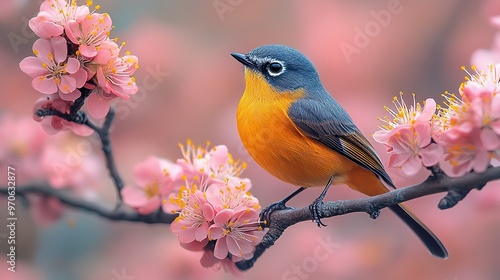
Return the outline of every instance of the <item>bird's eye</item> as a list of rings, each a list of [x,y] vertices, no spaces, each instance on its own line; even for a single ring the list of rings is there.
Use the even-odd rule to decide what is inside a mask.
[[[272,61],[274,62],[269,63],[267,69],[268,73],[272,76],[277,76],[283,73],[285,69],[281,62],[276,61]]]

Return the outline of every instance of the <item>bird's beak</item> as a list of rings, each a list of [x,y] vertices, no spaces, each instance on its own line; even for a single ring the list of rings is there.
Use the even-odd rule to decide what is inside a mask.
[[[241,63],[246,66],[250,68],[255,68],[255,65],[253,61],[249,60],[245,54],[237,53],[231,53],[232,56]]]

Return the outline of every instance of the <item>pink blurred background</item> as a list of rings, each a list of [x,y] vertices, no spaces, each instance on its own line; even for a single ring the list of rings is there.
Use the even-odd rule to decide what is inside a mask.
[[[110,0],[100,2],[101,11],[111,14],[115,28],[111,34],[126,42],[125,48],[139,57],[140,68],[135,75],[140,91],[132,100],[115,104],[117,116],[112,135],[118,167],[126,181],[131,181],[131,171],[134,164],[153,154],[174,160],[181,156],[176,144],[190,138],[196,143],[226,144],[235,157],[246,161],[249,167],[243,175],[252,179],[254,187],[252,192],[264,206],[282,198],[295,189],[267,174],[249,157],[241,143],[236,129],[235,114],[238,101],[244,89],[242,66],[230,56],[231,52],[247,52],[260,45],[273,43],[289,45],[300,50],[314,62],[326,88],[347,110],[364,133],[369,136],[380,124],[376,117],[385,116],[384,105],[389,105],[393,96],[403,90],[409,102],[410,92],[415,92],[419,101],[432,97],[441,100],[440,95],[445,89],[455,93],[465,74],[459,66],[468,65],[473,50],[491,47],[495,30],[488,23],[487,17],[500,12],[500,5],[493,0],[471,1],[393,0],[377,1],[251,1],[247,0],[173,1],[152,1]],[[414,235],[391,213],[385,210],[376,221],[363,214],[351,214],[325,220],[329,227],[318,229],[313,223],[305,222],[288,229],[275,245],[242,277],[251,279],[498,279],[500,272],[500,185],[491,183],[480,192],[474,191],[454,208],[444,211],[438,209],[437,204],[442,195],[435,195],[408,202],[410,208],[440,237],[451,255],[447,261],[431,257]],[[27,208],[20,208],[17,235],[18,272],[14,275],[5,270],[6,240],[0,238],[2,268],[0,279],[116,279],[123,272],[138,279],[232,279],[232,275],[222,272],[202,269],[198,262],[201,255],[181,249],[168,226],[108,221],[91,214],[69,209],[58,222],[49,226],[38,226]],[[0,45],[0,74],[4,88],[0,93],[0,113],[30,117],[33,103],[40,95],[30,86],[30,78],[19,70],[18,62],[30,54],[35,37],[27,27],[27,20],[37,13],[40,1],[4,0],[0,8],[0,31],[3,38]],[[98,188],[101,202],[112,206],[116,194],[106,178]],[[361,196],[342,185],[329,191],[328,200],[353,198]],[[388,170],[398,187],[420,182],[428,175],[424,172],[413,178],[403,178],[394,170]],[[319,188],[303,193],[289,204],[304,207],[320,194]],[[336,245],[324,258],[318,259],[314,252],[329,240]],[[378,15],[389,7],[398,12],[381,22]],[[364,42],[355,41],[359,30],[369,29]],[[388,159],[383,146],[373,143],[386,164]],[[348,56],[341,47],[348,44],[357,50]]]

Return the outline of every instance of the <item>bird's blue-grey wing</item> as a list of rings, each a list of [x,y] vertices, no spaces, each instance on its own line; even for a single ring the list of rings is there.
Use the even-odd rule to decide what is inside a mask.
[[[390,177],[386,172],[380,159],[370,143],[359,130],[355,125],[350,117],[340,105],[329,96],[324,99],[319,100],[306,97],[293,102],[288,112],[290,118],[301,132],[341,154],[365,168],[373,172],[390,186],[395,187]]]

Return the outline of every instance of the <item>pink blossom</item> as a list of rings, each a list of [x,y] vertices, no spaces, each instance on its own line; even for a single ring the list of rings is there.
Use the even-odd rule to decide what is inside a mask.
[[[476,127],[480,128],[480,134],[481,142],[485,149],[491,151],[500,148],[500,85],[499,81],[500,75],[500,64],[488,66],[489,71],[479,71],[474,67],[472,69],[476,71],[476,75],[469,74],[471,78],[460,86],[460,91],[462,98],[467,105],[465,108],[470,110],[469,117],[469,121]]]
[[[51,116],[38,117],[35,113],[40,109],[53,109],[58,111],[62,113],[69,113],[72,103],[61,99],[55,95],[50,95],[48,96],[39,98],[35,103],[33,110],[34,114],[33,117],[35,121],[40,122],[44,130],[49,134],[54,134],[60,131],[70,130],[76,134],[82,136],[88,136],[92,134],[93,130],[87,126],[67,121],[60,117],[51,115]]]
[[[178,235],[179,242],[184,243],[190,243],[196,241],[201,243],[207,239],[210,224],[214,218],[215,211],[212,205],[208,202],[204,196],[204,193],[198,190],[193,190],[187,199],[183,200],[181,207],[182,209],[179,215],[171,225],[171,231]]]
[[[251,186],[250,180],[246,179],[239,178],[239,176],[247,167],[246,163],[238,160],[235,161],[231,153],[228,152],[228,148],[224,145],[219,145],[212,148],[208,153],[210,169],[209,170],[210,174],[208,175],[212,178],[221,182],[226,182],[238,185],[244,185],[245,190],[250,190]]]
[[[65,27],[66,33],[70,41],[79,46],[79,50],[82,55],[89,58],[95,57],[97,54],[101,43],[109,39],[109,34],[112,27],[112,21],[110,16],[106,13],[102,14],[96,13],[92,13],[79,22],[72,20],[68,21],[66,28]]]
[[[443,145],[449,146],[445,141],[452,141],[454,146],[458,140],[466,138],[475,139],[477,134],[479,138],[473,141],[475,145],[481,145],[475,148],[479,150],[493,151],[500,148],[500,98],[499,91],[500,87],[499,80],[500,67],[496,66],[490,65],[487,71],[478,70],[476,67],[471,68],[475,71],[473,75],[463,68],[470,75],[466,82],[462,83],[459,89],[460,95],[458,96],[445,92],[444,96],[446,99],[446,107],[441,108],[440,113],[440,120],[441,126],[439,132],[441,134],[439,142],[444,142]]]
[[[442,147],[435,143],[431,143],[431,126],[427,123],[417,123],[413,125],[394,128],[388,141],[391,148],[390,152],[391,154],[389,165],[389,167],[395,167],[400,168],[403,173],[408,176],[412,176],[418,172],[422,166],[429,167],[437,164],[443,156],[443,151]]]
[[[236,186],[243,185],[246,191],[250,190],[251,186],[251,180],[239,177],[246,168],[246,163],[238,160],[234,160],[232,156],[228,151],[227,147],[223,145],[219,145],[209,149],[210,144],[208,141],[205,147],[194,145],[191,140],[188,140],[186,146],[179,144],[183,155],[182,159],[177,160],[177,164],[183,168],[184,175],[186,175],[191,180],[195,177],[202,181],[206,181],[206,185],[210,185],[212,183],[228,183],[231,185]]]
[[[452,166],[452,173],[457,176],[461,176],[470,171],[483,172],[487,169],[491,159],[490,155],[480,142],[479,135],[477,132],[466,135],[461,136],[463,137],[452,139],[448,139],[444,142],[445,152],[447,153],[446,160],[449,161]]]
[[[29,25],[30,27],[36,35],[42,38],[49,38],[62,35],[67,24],[71,20],[78,22],[82,21],[89,13],[89,9],[88,6],[77,6],[77,1],[72,0],[70,4],[65,0],[46,0],[40,5],[40,10],[37,16],[29,20]]]
[[[138,67],[138,57],[131,55],[126,55],[122,57],[117,56],[111,57],[104,65],[100,65],[97,69],[97,74],[96,74],[98,85],[107,93],[111,93],[123,99],[128,100],[131,95],[135,94],[138,90],[134,77],[131,77]]]
[[[231,209],[224,209],[216,214],[214,220],[214,224],[210,226],[208,238],[212,240],[217,240],[215,245],[214,256],[219,259],[223,259],[227,258],[228,254],[241,257],[253,253],[254,247],[254,242],[260,238],[253,233],[259,230],[259,216],[258,212],[252,209],[241,210],[237,212]]]
[[[81,88],[84,84],[87,78],[86,71],[80,68],[80,62],[76,59],[71,57],[67,58],[67,48],[66,39],[60,36],[49,39],[38,39],[33,46],[33,51],[36,57],[31,56],[24,59],[19,63],[21,70],[33,78],[32,85],[38,91],[45,94],[51,94],[59,92],[61,99],[68,101],[75,101],[81,94],[77,88]]]
[[[225,145],[221,145],[209,148],[210,144],[208,141],[205,147],[195,145],[189,139],[186,146],[179,144],[184,158],[178,159],[177,164],[182,168],[183,181],[178,183],[184,183],[185,186],[193,186],[208,194],[219,185],[223,186],[224,190],[228,187],[235,189],[234,193],[238,192],[238,195],[244,194],[250,190],[252,182],[248,179],[238,177],[246,167],[245,162],[235,161]],[[177,202],[178,198],[172,193],[163,205],[163,210],[168,213],[180,210],[179,205]],[[222,194],[227,196],[228,193],[222,192],[213,196],[217,197]],[[239,201],[234,204],[240,205]],[[237,192],[235,187],[238,188]]]
[[[386,117],[381,120],[385,123],[380,130],[374,133],[373,137],[376,141],[385,145],[391,155],[390,159],[389,166],[399,168],[405,175],[410,176],[415,174],[420,170],[422,166],[429,167],[437,164],[443,158],[443,150],[438,144],[434,143],[432,137],[434,126],[434,119],[436,108],[436,103],[434,99],[428,98],[424,103],[423,107],[418,103],[415,102],[415,96],[413,93],[413,105],[407,106],[403,99],[401,93],[401,101],[394,97],[393,102],[396,108],[395,111],[386,107],[386,111],[392,116],[392,120]]]
[[[115,57],[118,57],[121,49],[113,40],[104,40],[99,45],[97,53],[94,57],[90,58],[84,56],[79,52],[77,52],[77,57],[82,64],[83,62],[83,67],[87,73],[88,77],[88,81],[92,79],[93,83],[91,84],[98,84],[95,75],[97,72],[98,68],[102,67],[103,65],[107,65],[109,61]],[[117,96],[111,93],[110,92],[110,95]]]
[[[477,98],[488,98],[493,96],[500,92],[499,77],[500,79],[500,64],[494,65],[490,64],[480,68],[473,66],[471,67],[472,71],[470,72],[463,66],[460,68],[468,74],[468,77],[466,77],[466,81],[461,84],[459,88],[460,95],[464,101],[469,102]]]
[[[180,175],[180,168],[167,160],[158,158],[153,156],[150,156],[144,161],[137,164],[134,168],[133,176],[134,176],[135,185],[128,185],[123,188],[121,192],[124,203],[132,207],[142,214],[149,214],[159,209],[165,196],[176,190],[174,182],[177,180]]]
[[[117,45],[117,43],[112,40],[105,40],[100,43],[97,54],[95,55],[89,65],[92,69],[94,74],[97,72],[97,68],[101,66],[102,65],[106,65],[110,60],[119,56],[119,53],[121,49],[121,47]]]
[[[413,100],[413,104],[409,107],[403,99],[403,93],[400,93],[400,100],[396,97],[393,98],[393,103],[396,109],[395,111],[385,106],[386,111],[391,115],[392,119],[387,118],[389,117],[378,118],[385,123],[381,128],[381,130],[377,131],[373,134],[373,138],[379,143],[386,144],[392,133],[391,130],[402,126],[411,125],[417,123],[430,123],[436,111],[436,103],[434,99],[430,98],[426,99],[423,107],[415,101],[415,94],[412,94]]]
[[[472,105],[476,117],[475,122],[479,124],[481,128],[480,137],[482,145],[484,146],[486,150],[491,151],[495,150],[500,148],[500,95],[497,95],[491,98],[475,100]]]
[[[235,164],[225,146],[217,146],[208,150],[209,142],[206,147],[196,146],[188,140],[187,148],[180,144],[184,158],[177,161],[181,169],[182,167],[184,185],[180,189],[178,195],[170,195],[170,210],[177,207],[179,215],[171,225],[171,231],[178,235],[179,242],[189,250],[199,250],[203,248],[206,252],[202,260],[202,265],[209,267],[220,265],[230,270],[235,267],[231,263],[239,260],[251,258],[256,244],[260,242],[263,235],[260,225],[258,211],[260,207],[258,200],[248,192],[251,181],[237,177],[242,170],[239,164]],[[231,261],[227,262],[229,256]]]
[[[446,100],[445,105],[440,111],[440,123],[439,136],[435,138],[444,148],[447,154],[446,158],[452,166],[452,173],[456,175],[462,175],[470,171],[483,172],[489,165],[491,160],[500,148],[500,119],[499,70],[498,65],[491,65],[481,70],[472,66],[472,74],[462,67],[469,75],[459,88],[460,96],[445,92],[444,96]]]

